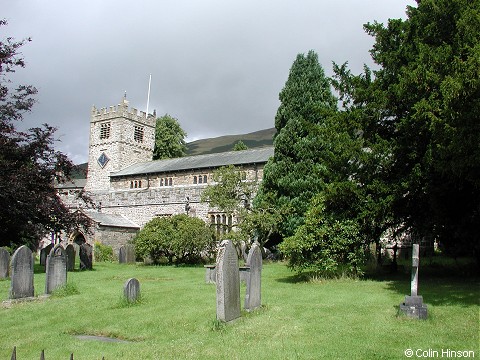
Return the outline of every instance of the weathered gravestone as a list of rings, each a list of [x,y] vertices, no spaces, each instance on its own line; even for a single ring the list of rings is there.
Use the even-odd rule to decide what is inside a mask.
[[[91,270],[93,267],[93,248],[90,244],[86,243],[83,243],[80,247],[80,254],[79,252],[80,258],[80,270]]]
[[[53,244],[49,244],[40,250],[40,265],[45,266],[46,266],[46,259],[50,252],[53,247]]]
[[[217,320],[228,322],[240,317],[240,283],[238,261],[237,253],[230,240],[224,240],[220,245],[217,255],[216,266],[216,291],[217,313]]]
[[[212,283],[212,284],[216,283],[216,265],[211,265],[204,265],[205,271],[206,269],[205,276],[205,282],[208,283]]]
[[[127,301],[131,303],[137,301],[140,297],[140,285],[139,281],[135,278],[130,278],[125,282],[124,287],[124,296]]]
[[[61,245],[56,245],[51,251],[47,258],[46,272],[46,276],[45,293],[49,294],[59,287],[66,285],[67,279],[67,255],[65,251]]]
[[[79,260],[80,254],[80,245],[75,242],[72,243],[72,244],[74,248],[75,252],[75,261]],[[75,263],[74,267],[74,269],[76,265]]]
[[[15,299],[19,298],[32,297],[34,296],[34,263],[32,251],[27,246],[23,245],[14,252],[11,261],[11,271],[10,275],[11,279],[11,284],[9,296],[10,299]]]
[[[253,310],[261,306],[261,282],[262,260],[262,255],[260,247],[257,242],[252,245],[252,246],[248,255],[247,262],[250,268],[249,277],[248,275],[247,282],[245,300],[244,308],[247,310]]]
[[[67,258],[67,271],[73,271],[75,267],[75,256],[76,254],[74,246],[72,244],[68,244],[65,249],[65,251]]]
[[[133,245],[131,244],[128,244],[121,246],[119,250],[119,263],[135,263],[135,250]]]
[[[405,296],[405,302],[400,305],[400,311],[409,317],[420,319],[427,319],[427,305],[423,303],[423,297],[418,294],[418,279],[419,257],[419,244],[412,244],[412,264],[411,287],[411,296]]]
[[[9,265],[10,257],[9,253],[4,247],[0,248],[0,279],[4,279],[8,277],[9,269]]]

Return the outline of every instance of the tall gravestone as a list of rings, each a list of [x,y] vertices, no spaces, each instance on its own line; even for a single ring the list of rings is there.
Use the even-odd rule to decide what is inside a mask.
[[[13,299],[29,297],[34,297],[34,263],[32,251],[27,246],[23,245],[14,252],[11,261],[11,271],[10,275],[11,281],[11,285],[9,294],[9,298]]]
[[[221,321],[228,322],[240,317],[240,280],[237,253],[230,240],[224,240],[220,245],[217,255],[216,266],[216,292],[217,314],[217,319]]]
[[[72,244],[68,244],[65,249],[65,251],[67,258],[67,271],[73,271],[75,267],[75,249],[73,245]]]
[[[67,256],[65,251],[61,245],[56,245],[51,251],[47,258],[46,271],[46,276],[45,293],[49,294],[57,288],[61,287],[66,285],[67,279]]]
[[[405,296],[405,302],[400,305],[400,311],[409,317],[420,319],[427,319],[427,305],[423,303],[423,297],[418,294],[418,270],[420,262],[419,259],[419,244],[412,244],[412,263],[411,286],[411,296]]]
[[[247,265],[249,265],[250,269],[249,277],[247,278],[247,282],[245,300],[244,308],[247,310],[253,310],[261,306],[261,283],[262,261],[262,255],[260,247],[258,243],[254,243],[251,248],[247,260]]]
[[[127,244],[125,245],[126,251],[126,262],[129,263],[135,263],[136,261],[136,257],[135,248],[133,244]]]
[[[93,248],[90,244],[86,243],[83,243],[80,247],[80,270],[91,270],[93,267]]]
[[[119,253],[118,257],[119,259],[119,263],[122,264],[126,263],[126,253],[125,246],[122,245],[119,249]]]
[[[4,247],[0,248],[0,279],[4,279],[8,277],[9,269],[9,265],[10,257],[9,253]]]
[[[140,285],[139,281],[135,278],[129,278],[124,285],[124,296],[127,301],[131,303],[137,301],[140,297]]]
[[[135,250],[133,245],[131,244],[127,244],[122,246],[121,246],[119,250],[119,263],[127,263],[127,264],[131,263],[135,263]]]
[[[53,247],[53,244],[49,244],[40,250],[40,265],[45,266],[46,266],[46,259],[50,252]]]

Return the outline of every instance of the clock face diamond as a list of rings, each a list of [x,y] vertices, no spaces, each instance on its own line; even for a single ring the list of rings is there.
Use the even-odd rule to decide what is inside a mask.
[[[109,159],[107,155],[103,152],[97,160],[99,164],[102,168],[104,168],[110,159]]]

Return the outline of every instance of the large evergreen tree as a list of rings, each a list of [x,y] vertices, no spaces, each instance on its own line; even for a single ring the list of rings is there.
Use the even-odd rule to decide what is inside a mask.
[[[178,120],[167,114],[164,115],[156,120],[155,141],[153,160],[181,157],[186,155],[187,148],[185,140],[187,134],[181,127]]]
[[[459,0],[421,0],[416,7],[408,7],[406,20],[389,20],[387,26],[374,22],[365,26],[366,31],[376,39],[371,54],[379,69],[372,72],[367,67],[364,75],[352,76],[345,66],[337,67],[338,86],[353,118],[357,121],[370,150],[377,154],[376,163],[379,173],[372,179],[389,188],[388,192],[379,192],[376,201],[388,204],[386,213],[391,214],[394,221],[423,237],[436,238],[452,252],[476,248],[478,254],[480,238],[477,229],[480,219],[480,65],[480,5],[479,1]],[[381,161],[388,163],[386,167],[379,166]]]
[[[275,120],[276,133],[274,140],[275,151],[274,156],[267,164],[264,170],[264,177],[259,195],[256,200],[257,206],[265,205],[264,199],[275,199],[275,204],[271,204],[281,213],[285,215],[279,227],[282,236],[292,235],[297,227],[303,222],[303,217],[311,198],[323,187],[325,175],[325,168],[319,156],[319,151],[323,146],[330,146],[323,141],[322,137],[327,119],[336,113],[336,100],[330,89],[330,84],[318,60],[318,55],[311,50],[307,55],[299,54],[291,67],[288,79],[279,96],[281,103],[278,109]]]
[[[70,180],[74,166],[67,156],[53,149],[55,129],[47,124],[22,132],[16,129],[17,122],[22,120],[23,114],[30,111],[35,102],[34,96],[38,91],[31,85],[20,85],[14,88],[7,75],[24,66],[24,62],[18,51],[29,39],[17,42],[11,38],[0,41],[0,225],[0,246],[8,246],[15,247],[24,243],[34,249],[41,238],[49,232],[69,231],[79,226],[88,227],[89,221],[83,214],[70,212],[57,195],[55,184]],[[6,25],[6,21],[0,19],[0,27]],[[82,192],[78,195],[89,201]]]

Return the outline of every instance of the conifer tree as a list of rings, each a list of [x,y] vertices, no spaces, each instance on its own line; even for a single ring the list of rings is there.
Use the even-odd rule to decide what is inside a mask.
[[[310,200],[323,186],[325,169],[319,158],[319,150],[324,144],[319,136],[323,131],[327,119],[336,113],[336,100],[330,89],[330,83],[318,61],[318,56],[314,51],[310,51],[307,55],[299,54],[291,67],[289,76],[279,96],[281,103],[278,109],[275,120],[276,133],[274,140],[275,151],[274,156],[267,164],[264,170],[264,177],[259,194],[256,200],[257,206],[261,206],[262,199],[275,199],[273,206],[286,216],[280,227],[280,231],[283,236],[292,235],[297,227],[303,222],[303,217]],[[286,207],[291,210],[285,212]]]

